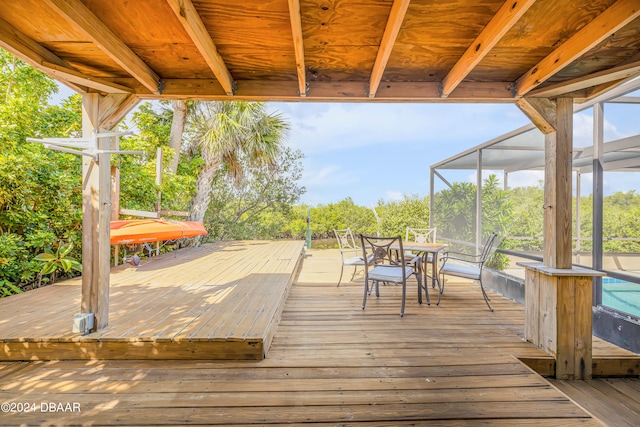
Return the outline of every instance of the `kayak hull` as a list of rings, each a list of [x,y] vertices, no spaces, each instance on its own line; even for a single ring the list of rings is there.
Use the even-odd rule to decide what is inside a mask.
[[[203,223],[190,221],[170,221],[158,219],[142,219],[138,220],[123,220],[111,221],[110,228],[110,244],[136,244],[163,241],[174,240],[199,236],[208,234],[204,227]]]

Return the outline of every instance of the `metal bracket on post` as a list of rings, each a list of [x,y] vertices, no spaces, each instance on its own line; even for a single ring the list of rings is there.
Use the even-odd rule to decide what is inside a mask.
[[[116,132],[100,133],[94,132],[92,138],[27,138],[26,141],[29,142],[41,143],[47,148],[66,153],[81,156],[87,156],[91,157],[98,162],[98,154],[132,154],[143,155],[145,151],[139,150],[99,150],[97,142],[98,138],[104,138],[117,137],[127,135],[135,135],[131,130],[124,132]]]

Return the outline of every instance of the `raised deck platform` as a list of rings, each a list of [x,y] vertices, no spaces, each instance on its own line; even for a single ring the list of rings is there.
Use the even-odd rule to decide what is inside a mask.
[[[126,265],[114,268],[111,273],[109,326],[101,331],[83,336],[71,332],[73,316],[80,311],[81,279],[70,280],[0,300],[0,360],[131,359],[261,359],[265,357],[274,335],[302,253],[303,242],[284,242],[246,241],[242,242],[221,242],[183,249],[146,260],[137,268]]]

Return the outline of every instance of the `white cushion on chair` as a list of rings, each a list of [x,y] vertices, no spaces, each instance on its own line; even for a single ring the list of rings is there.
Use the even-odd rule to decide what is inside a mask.
[[[375,267],[367,273],[370,280],[376,280],[386,282],[402,282],[402,271],[400,266],[394,266],[381,265]],[[410,277],[413,273],[413,268],[409,267],[404,267],[405,273],[405,277]]]
[[[349,258],[344,260],[343,264],[346,265],[364,265],[364,260],[362,256],[357,256],[359,257],[355,257]]]
[[[441,268],[440,273],[448,274],[471,279],[478,280],[480,276],[480,269],[476,267],[465,265],[451,263],[447,263]]]

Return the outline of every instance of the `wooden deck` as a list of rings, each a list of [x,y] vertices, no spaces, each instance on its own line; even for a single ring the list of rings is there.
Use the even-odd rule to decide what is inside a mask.
[[[109,327],[84,337],[71,332],[73,316],[80,311],[81,280],[71,280],[0,300],[0,346],[0,360],[107,359],[262,359],[267,352],[275,331],[303,249],[303,242],[222,242],[165,254],[146,260],[137,268],[125,265],[113,269],[111,274]]]
[[[405,318],[399,317],[400,293],[396,286],[381,287],[381,298],[369,298],[366,310],[361,310],[362,282],[358,280],[335,287],[339,272],[339,254],[330,250],[310,250],[305,257],[300,273],[292,287],[266,360],[223,361],[201,360],[111,360],[11,362],[0,363],[0,402],[35,403],[36,411],[28,413],[0,413],[1,426],[38,425],[124,425],[128,426],[247,425],[438,426],[620,426],[621,417],[614,407],[594,417],[588,402],[577,403],[515,357],[544,357],[539,351],[523,341],[523,307],[491,293],[495,312],[488,311],[477,286],[449,281],[441,306],[419,306],[413,282],[409,290]],[[80,412],[41,412],[41,402],[78,404]],[[624,420],[640,426],[640,411],[636,406],[627,411]],[[627,390],[638,389],[639,378],[625,380]]]

